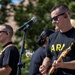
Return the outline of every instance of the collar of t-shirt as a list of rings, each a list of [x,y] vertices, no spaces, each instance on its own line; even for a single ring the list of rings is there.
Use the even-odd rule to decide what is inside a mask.
[[[3,46],[1,47],[4,48],[8,45],[11,44],[13,44],[11,41],[9,42]]]

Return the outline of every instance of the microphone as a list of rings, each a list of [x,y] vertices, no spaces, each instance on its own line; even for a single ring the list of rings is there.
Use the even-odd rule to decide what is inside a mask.
[[[24,27],[28,26],[26,27],[28,28],[30,24],[37,21],[37,18],[36,17],[32,17],[29,21],[23,24],[18,30],[21,31],[19,30],[24,29]]]

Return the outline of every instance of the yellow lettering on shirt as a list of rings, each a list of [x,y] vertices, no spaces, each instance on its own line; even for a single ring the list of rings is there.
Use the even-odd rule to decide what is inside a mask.
[[[61,44],[57,44],[56,47],[56,51],[60,51],[61,49]]]
[[[56,50],[55,49],[54,45],[53,44],[51,47],[51,52]]]
[[[50,52],[57,51],[62,51],[64,49],[65,45],[65,44],[60,45],[62,44],[56,44],[56,47],[54,44],[52,45],[50,50],[52,51]],[[72,44],[71,42],[70,47],[72,47],[73,43]]]
[[[61,45],[62,44],[57,44],[56,47],[56,51],[62,51],[65,46],[65,44]]]
[[[60,45],[62,44],[56,44],[56,48],[53,44],[51,47],[51,52],[56,51],[62,51],[64,49],[65,45],[66,44]]]
[[[60,51],[62,51],[64,49],[65,45],[66,44],[63,44]]]

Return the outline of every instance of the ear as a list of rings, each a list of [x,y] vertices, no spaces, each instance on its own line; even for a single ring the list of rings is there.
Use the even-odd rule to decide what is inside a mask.
[[[49,37],[46,37],[46,41],[48,42]]]
[[[7,34],[8,36],[8,33]]]
[[[64,18],[67,18],[68,17],[66,13],[64,14]]]
[[[8,32],[6,32],[6,35],[8,35]]]
[[[5,32],[6,35],[8,35],[8,32]]]

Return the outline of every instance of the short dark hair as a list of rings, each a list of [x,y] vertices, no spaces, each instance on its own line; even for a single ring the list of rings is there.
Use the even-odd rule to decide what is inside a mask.
[[[9,25],[5,24],[2,26],[5,26],[5,29],[3,30],[9,31],[12,38],[13,34],[13,28]]]
[[[67,5],[63,4],[58,4],[60,5],[56,5],[49,11],[51,12],[57,9],[58,8],[60,9],[60,13],[62,10],[63,14],[65,12],[69,12],[70,14],[70,10]]]

